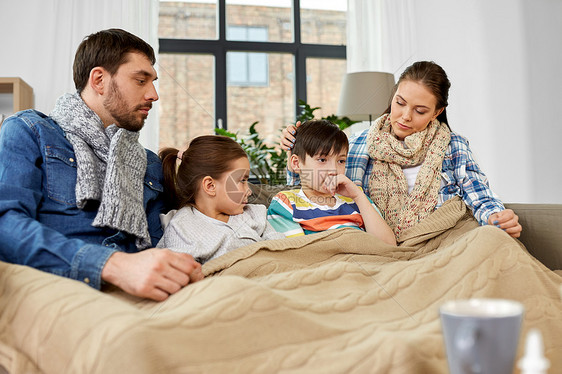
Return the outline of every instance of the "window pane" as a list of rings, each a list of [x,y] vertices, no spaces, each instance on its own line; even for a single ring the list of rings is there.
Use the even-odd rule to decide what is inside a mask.
[[[263,31],[256,31],[262,34],[259,36],[253,36],[254,31],[250,31],[247,39],[243,39],[233,35],[228,35],[227,39],[231,40],[254,41],[293,42],[292,23],[292,0],[226,0],[226,17],[227,25],[250,26],[258,26],[268,31],[265,36],[268,39],[263,39],[263,35]],[[251,39],[255,37],[259,37],[259,39]]]
[[[227,52],[227,82],[229,86],[233,85],[244,86],[268,86],[268,73],[269,69],[268,64],[268,54],[264,53],[246,52]]]
[[[267,54],[263,53],[248,53],[249,69],[249,81],[254,84],[258,84],[267,85],[268,81],[268,67]]]
[[[189,141],[198,136],[208,134],[213,134],[215,125],[214,118],[214,57],[209,55],[189,54],[161,54],[158,61],[160,106],[159,107],[160,147],[167,147],[172,146],[180,149],[186,146]]]
[[[248,62],[247,53],[243,52],[228,52],[227,55],[227,72],[228,80],[229,84],[248,84]]]
[[[248,34],[247,31],[247,27],[241,26],[228,26],[226,30],[227,30],[227,39],[234,40],[247,41]]]
[[[307,72],[307,103],[312,107],[321,107],[314,112],[316,118],[326,117],[337,113],[341,89],[342,80],[346,72],[346,60],[332,59],[309,58],[306,60]]]
[[[267,41],[268,39],[268,32],[267,28],[263,27],[249,27],[248,30],[248,41]]]
[[[160,0],[159,9],[159,19],[158,34],[159,38],[201,39],[217,39],[217,0],[207,0],[175,1]]]
[[[266,55],[270,65],[268,86],[263,87],[247,86],[228,86],[227,91],[227,107],[228,117],[227,126],[229,130],[234,132],[238,131],[240,135],[246,134],[251,124],[258,120],[259,124],[256,127],[261,136],[265,137],[268,143],[273,144],[278,142],[281,129],[295,120],[295,106],[293,74],[294,68],[294,59],[292,55],[286,54],[271,54]]]
[[[267,55],[263,53],[233,52],[227,52],[227,81],[229,85],[267,85],[268,74],[267,61]],[[267,34],[268,30],[264,27],[248,26],[227,26],[227,37],[235,40],[246,41],[267,41]]]
[[[301,42],[306,43],[321,44],[346,45],[346,25],[347,1],[341,0],[301,0],[300,4],[301,28]]]

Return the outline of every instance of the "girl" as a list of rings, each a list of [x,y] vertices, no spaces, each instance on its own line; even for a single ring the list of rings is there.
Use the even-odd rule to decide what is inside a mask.
[[[196,260],[202,263],[226,253],[231,250],[262,240],[281,239],[284,235],[275,231],[268,223],[266,217],[266,208],[262,205],[248,204],[248,198],[251,194],[248,184],[250,167],[247,155],[237,142],[225,136],[208,135],[195,138],[184,153],[173,148],[162,149],[159,154],[163,164],[164,185],[171,207],[176,208],[162,218],[164,234],[157,247],[191,254]]]

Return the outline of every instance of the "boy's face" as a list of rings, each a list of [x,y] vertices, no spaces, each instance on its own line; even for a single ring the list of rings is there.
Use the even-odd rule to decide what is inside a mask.
[[[330,183],[331,178],[339,174],[345,174],[345,166],[347,155],[347,148],[337,153],[332,151],[329,155],[322,155],[318,154],[314,156],[307,156],[304,160],[296,155],[292,155],[293,169],[299,174],[302,187],[311,189],[323,193],[327,193],[322,186]]]

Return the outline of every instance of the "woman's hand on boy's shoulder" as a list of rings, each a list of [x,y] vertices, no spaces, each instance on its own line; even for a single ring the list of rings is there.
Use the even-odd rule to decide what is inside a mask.
[[[295,172],[291,166],[291,161],[290,163],[291,155],[291,151],[294,145],[295,139],[296,129],[301,125],[301,121],[297,121],[295,125],[288,125],[286,128],[282,130],[282,136],[280,142],[281,148],[287,152],[287,169],[292,172]]]
[[[282,135],[280,144],[284,150],[289,151],[293,148],[294,144],[296,131],[299,126],[301,125],[301,121],[297,121],[295,125],[289,125],[284,129],[282,131]]]

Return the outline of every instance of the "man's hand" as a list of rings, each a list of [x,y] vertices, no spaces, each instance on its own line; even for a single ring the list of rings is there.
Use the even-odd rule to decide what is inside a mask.
[[[510,209],[506,209],[498,213],[495,213],[490,216],[488,220],[488,225],[494,225],[502,229],[511,236],[517,238],[521,235],[522,227],[518,221],[518,216]]]
[[[201,264],[195,261],[191,255],[183,253],[179,253],[164,249],[152,248],[136,253],[115,252],[107,261],[102,271],[102,279],[122,289],[129,294],[158,301],[163,301],[170,295],[175,293],[188,284],[204,279],[201,270]]]

